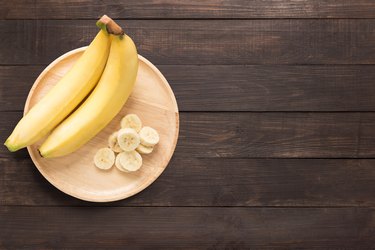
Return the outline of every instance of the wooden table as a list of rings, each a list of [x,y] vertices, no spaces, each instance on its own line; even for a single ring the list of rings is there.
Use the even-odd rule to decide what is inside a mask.
[[[180,137],[174,157],[165,172],[152,186],[132,198],[112,203],[96,204],[74,199],[57,190],[43,178],[34,166],[25,150],[12,154],[2,147],[0,151],[0,248],[125,248],[220,248],[346,248],[375,249],[375,2],[371,0],[295,0],[233,0],[179,1],[175,0],[79,1],[16,1],[1,2],[0,20],[0,135],[3,142],[21,116],[26,95],[37,76],[48,63],[67,51],[88,44],[96,32],[95,19],[105,13],[116,19],[134,39],[141,54],[157,65],[169,81],[176,95],[180,110]]]

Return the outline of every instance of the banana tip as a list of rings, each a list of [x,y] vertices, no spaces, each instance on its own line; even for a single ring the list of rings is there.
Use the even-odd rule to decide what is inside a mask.
[[[7,139],[4,144],[10,152],[14,152],[18,150],[19,148],[19,147],[12,145],[9,141],[9,139]]]
[[[43,158],[49,158],[47,157],[46,156],[46,155],[42,153],[40,149],[37,149],[39,155]]]

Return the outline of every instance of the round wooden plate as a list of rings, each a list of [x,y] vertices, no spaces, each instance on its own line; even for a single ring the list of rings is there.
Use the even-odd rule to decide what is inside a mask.
[[[179,130],[179,116],[177,104],[174,94],[167,81],[157,68],[153,64],[143,57],[139,55],[139,68],[136,83],[133,91],[126,104],[117,116],[112,120],[108,126],[79,150],[66,156],[52,159],[43,159],[37,151],[43,140],[27,148],[31,158],[42,175],[53,185],[67,194],[86,201],[101,202],[115,201],[129,197],[141,191],[151,184],[163,172],[172,156],[177,142]],[[107,171],[96,168],[93,163],[93,156],[99,148],[107,147],[108,136],[120,128],[120,121],[123,116],[130,113],[135,113],[140,117],[144,125],[153,127],[159,132],[160,138],[159,144],[155,146],[154,151],[149,155],[143,155],[143,165],[139,171],[132,173],[123,173],[115,167]],[[25,105],[24,114],[47,93],[70,68],[87,47],[82,47],[69,52],[56,59],[38,77],[30,91]]]

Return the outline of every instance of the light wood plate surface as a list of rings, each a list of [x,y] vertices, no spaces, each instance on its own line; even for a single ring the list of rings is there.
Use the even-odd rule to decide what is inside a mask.
[[[40,156],[37,150],[44,139],[33,145],[28,147],[29,153],[36,167],[45,178],[58,189],[74,197],[87,201],[102,202],[115,201],[129,197],[143,190],[156,180],[165,169],[173,154],[177,142],[179,130],[179,116],[177,104],[174,94],[167,81],[156,67],[143,57],[139,55],[139,68],[136,83],[133,91],[127,102],[118,115],[112,120],[108,126],[79,150],[66,156],[53,159],[45,159]],[[108,136],[120,128],[120,121],[123,116],[130,113],[135,113],[140,117],[144,125],[153,127],[159,132],[160,138],[159,144],[155,146],[153,153],[149,155],[143,155],[143,165],[139,171],[132,173],[123,173],[115,167],[107,171],[96,168],[93,163],[93,157],[97,150],[108,145]],[[47,93],[70,68],[87,47],[83,47],[69,52],[56,59],[38,77],[30,91],[25,105],[24,114]]]

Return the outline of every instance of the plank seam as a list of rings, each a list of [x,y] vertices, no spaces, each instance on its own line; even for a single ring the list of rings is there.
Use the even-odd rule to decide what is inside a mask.
[[[225,20],[232,21],[240,20],[238,21],[255,20],[375,20],[375,17],[310,17],[306,18],[302,17],[272,17],[256,18],[248,17],[244,18],[240,17],[241,18],[226,17],[220,18],[216,17],[208,18],[190,18],[184,17],[178,18],[180,17],[172,18],[174,17],[166,18],[159,17],[141,18],[136,18],[132,17],[126,18],[120,17],[122,18],[112,18],[115,20],[148,21],[174,21],[178,20],[185,21],[214,21],[218,20],[227,21]],[[25,18],[21,19],[17,18],[13,19],[14,18],[0,18],[0,21],[39,21],[37,20],[44,21],[97,21],[99,18],[68,18],[70,19],[58,18],[54,19],[48,18],[47,19],[41,18]]]
[[[243,208],[262,209],[266,208],[273,209],[326,209],[337,209],[358,208],[375,209],[375,206],[355,206],[351,205],[347,206],[339,206],[341,205],[335,206],[198,206],[191,206],[193,205],[187,206],[150,206],[144,205],[146,206],[138,205],[130,206],[122,205],[124,206],[118,205],[120,206],[110,205],[96,205],[97,203],[91,203],[93,204],[81,205],[0,205],[0,207],[71,207],[78,208],[76,207],[85,208],[89,207],[96,208],[115,208],[113,207],[122,208],[224,208],[222,209],[229,208]],[[84,202],[86,201],[81,201]]]

